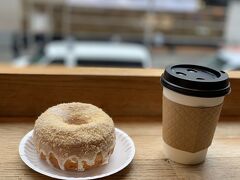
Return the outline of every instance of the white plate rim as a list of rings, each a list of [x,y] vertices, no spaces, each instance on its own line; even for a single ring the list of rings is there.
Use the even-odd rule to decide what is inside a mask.
[[[124,164],[117,168],[107,173],[106,173],[99,175],[88,177],[69,178],[66,179],[72,180],[81,180],[92,179],[96,179],[106,177],[114,174],[122,170],[130,164],[134,157],[136,152],[134,143],[130,136],[126,133],[118,128],[115,128],[115,131],[123,135],[129,142],[132,148],[132,151],[131,155]],[[65,177],[50,173],[44,171],[39,168],[31,163],[25,154],[24,150],[24,146],[31,135],[32,137],[33,131],[34,130],[30,130],[21,140],[19,146],[19,153],[20,157],[25,164],[30,168],[37,172],[46,176],[58,179],[65,179],[67,178]]]

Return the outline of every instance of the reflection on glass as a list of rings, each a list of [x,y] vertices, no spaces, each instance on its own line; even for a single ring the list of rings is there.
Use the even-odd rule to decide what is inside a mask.
[[[81,66],[145,68],[163,68],[170,64],[183,63],[188,63],[204,65],[226,70],[232,70],[239,69],[240,65],[238,63],[240,56],[239,46],[240,42],[238,13],[240,10],[240,2],[236,1],[216,0],[187,0],[183,1],[175,0],[118,0],[114,1],[106,0],[56,0],[52,1],[30,0],[9,0],[3,2],[0,8],[2,15],[0,19],[0,57],[1,63],[12,64],[19,67],[24,67],[30,65],[59,66],[74,67]]]

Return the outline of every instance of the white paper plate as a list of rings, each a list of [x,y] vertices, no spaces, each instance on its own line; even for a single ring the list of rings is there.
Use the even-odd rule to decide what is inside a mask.
[[[115,127],[116,137],[116,143],[114,151],[110,158],[109,163],[100,167],[82,172],[77,172],[65,171],[54,168],[47,164],[46,161],[40,159],[37,153],[33,144],[32,139],[33,130],[26,134],[21,141],[19,147],[19,152],[20,156],[24,163],[34,170],[38,172],[47,176],[59,179],[84,180],[82,179],[93,179],[105,177],[113,174],[121,170],[127,166],[132,160],[134,156],[135,152],[135,147],[133,142],[131,138],[124,132],[116,128]]]

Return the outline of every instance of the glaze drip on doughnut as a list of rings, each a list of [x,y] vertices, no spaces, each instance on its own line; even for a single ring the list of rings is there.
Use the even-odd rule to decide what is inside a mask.
[[[79,103],[64,103],[50,108],[40,115],[36,121],[35,124],[33,137],[36,149],[42,159],[47,161],[50,164],[57,168],[64,170],[71,170],[82,171],[108,163],[109,158],[113,151],[115,144],[115,133],[114,124],[111,118],[99,108],[91,104]]]

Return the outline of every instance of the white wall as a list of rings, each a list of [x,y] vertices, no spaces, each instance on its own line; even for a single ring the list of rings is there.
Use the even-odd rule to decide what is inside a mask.
[[[226,26],[225,31],[225,40],[227,44],[236,44],[240,45],[240,1],[230,1],[229,6],[227,10]]]
[[[4,61],[7,61],[12,58],[11,46],[12,38],[12,34],[21,30],[21,26],[22,12],[21,0],[1,0],[0,3],[1,3],[0,6],[0,63]]]
[[[1,0],[0,9],[0,31],[5,31],[9,32],[10,31],[14,31],[19,30],[21,26],[22,10],[21,4],[21,0]]]

